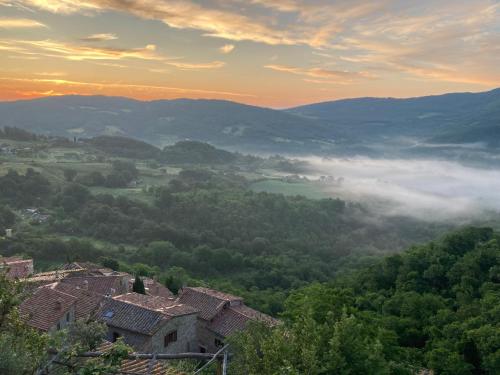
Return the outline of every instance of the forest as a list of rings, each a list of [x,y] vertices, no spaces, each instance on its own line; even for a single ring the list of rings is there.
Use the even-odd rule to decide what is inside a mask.
[[[315,283],[292,292],[285,302],[284,324],[271,330],[258,326],[233,339],[233,345],[238,348],[235,362],[236,373],[258,374],[414,374],[425,369],[431,369],[437,374],[455,375],[476,374],[498,374],[500,370],[500,258],[499,235],[488,228],[474,228],[470,227],[447,235],[437,241],[414,247],[403,253],[385,257],[371,266],[364,267],[346,277],[335,279],[327,283]]]
[[[76,182],[68,182],[63,186],[54,186],[40,173],[29,168],[24,175],[11,171],[0,178],[3,228],[14,225],[16,216],[13,212],[33,206],[50,214],[47,222],[21,226],[16,237],[0,240],[3,255],[23,254],[35,258],[39,265],[53,266],[71,261],[114,258],[118,260],[120,269],[169,281],[178,286],[192,280],[242,294],[256,307],[273,314],[281,311],[284,298],[289,291],[313,281],[327,281],[338,272],[368,261],[377,254],[395,251],[411,243],[431,238],[445,228],[408,218],[386,218],[374,223],[365,220],[370,214],[361,205],[334,199],[313,200],[302,197],[256,192],[246,189],[247,182],[243,177],[226,172],[219,173],[204,169],[184,169],[167,186],[151,187],[147,192],[152,198],[152,204],[109,194],[92,194],[87,187]],[[115,161],[110,173],[102,179],[106,182],[132,179],[137,172],[131,162]]]
[[[159,150],[137,141],[120,138],[93,139],[75,143],[70,140],[39,138],[9,129],[7,138],[44,151],[29,156],[2,156],[5,169],[0,178],[0,232],[13,227],[14,236],[0,238],[0,254],[33,257],[37,270],[49,270],[71,261],[97,261],[107,267],[141,276],[155,277],[175,293],[184,285],[208,286],[244,297],[249,305],[281,319],[283,323],[272,329],[257,326],[230,339],[235,352],[231,365],[234,374],[412,374],[430,368],[437,374],[497,374],[500,370],[500,263],[499,233],[485,227],[469,227],[458,229],[451,223],[424,221],[406,216],[379,216],[362,204],[334,198],[312,199],[302,196],[253,191],[250,186],[261,174],[261,168],[296,173],[303,165],[281,157],[259,158],[226,152],[198,142],[185,142]],[[15,315],[16,294],[5,284],[2,293],[12,299],[3,311],[17,323],[0,328],[0,339],[7,343],[16,334],[39,344],[28,351],[41,361],[45,339],[21,327]],[[51,151],[62,147],[67,162],[53,161]],[[26,350],[27,343],[19,341],[19,350]],[[12,168],[20,161],[26,168]],[[74,154],[85,150],[77,160]]]

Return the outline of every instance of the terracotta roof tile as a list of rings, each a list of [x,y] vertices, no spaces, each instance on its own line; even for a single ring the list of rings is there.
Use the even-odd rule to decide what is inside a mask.
[[[68,283],[101,295],[112,295],[121,294],[126,287],[125,285],[120,285],[121,280],[121,276],[76,276],[74,277],[67,277],[62,280],[64,283]]]
[[[143,359],[136,359],[134,360],[124,360],[122,363],[118,373],[116,374],[123,375],[128,375],[132,374],[137,375],[164,375],[169,374],[174,375],[174,374],[178,375],[182,374],[182,373],[168,366],[167,362],[155,361],[152,365],[151,362],[153,360]],[[105,341],[102,345],[97,348],[97,351],[103,352],[107,352],[112,348],[113,344],[107,341]]]
[[[81,271],[77,270],[62,270],[64,271],[57,270],[59,271],[54,271],[39,273],[33,275],[23,279],[23,281],[32,284],[45,284],[50,283],[61,280],[72,274],[77,274]]]
[[[130,331],[152,336],[164,323],[168,318],[161,312],[152,310],[130,303],[110,298],[105,298],[103,305],[99,310],[97,314],[97,317],[109,325],[112,326]]]
[[[75,306],[75,320],[87,318],[91,316],[98,310],[100,303],[104,298],[104,296],[100,295],[73,285],[69,283],[57,282],[58,283],[50,284],[45,286],[65,293],[73,296],[77,298]]]
[[[239,305],[233,306],[224,309],[209,323],[208,328],[223,337],[227,337],[237,331],[243,330],[249,321],[259,321],[271,326],[273,326],[279,323],[279,321],[269,316],[251,308],[245,305]]]
[[[175,299],[156,296],[145,295],[137,293],[127,293],[113,298],[117,300],[133,304],[152,310],[161,312],[167,316],[170,317],[180,316],[198,313],[199,310],[189,305],[179,303],[179,301]]]
[[[146,294],[155,296],[159,296],[167,298],[173,298],[174,294],[167,288],[157,281],[153,279],[145,277],[141,277],[144,284]],[[133,283],[136,277],[131,277],[129,280],[129,291],[131,292],[133,287]]]
[[[69,311],[71,307],[75,305],[77,298],[63,292],[50,288],[43,287],[36,290],[32,296],[24,301],[20,306],[20,314],[27,324],[33,327],[44,331],[48,331],[52,327]]]
[[[189,305],[200,310],[199,318],[206,320],[211,320],[221,311],[224,306],[231,302],[242,302],[242,298],[210,289],[199,287],[186,287],[182,289],[181,294],[178,299],[180,303]]]

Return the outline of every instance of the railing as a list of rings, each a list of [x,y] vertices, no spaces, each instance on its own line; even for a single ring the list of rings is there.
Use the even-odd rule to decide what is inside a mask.
[[[228,361],[230,356],[228,352],[228,345],[226,345],[215,353],[197,353],[191,352],[171,354],[155,353],[132,353],[127,355],[124,359],[133,360],[152,360],[151,365],[153,361],[162,360],[174,360],[191,359],[203,361],[207,361],[204,365],[195,371],[193,375],[199,374],[211,364],[215,361],[217,361],[217,375],[227,375],[227,371]],[[43,375],[50,374],[49,368],[53,363],[62,364],[58,360],[61,352],[51,349],[48,353],[54,356],[45,367],[36,373],[39,375]],[[77,354],[76,356],[80,358],[97,358],[107,353],[104,351],[90,351]],[[133,375],[134,373],[127,372],[128,375]]]

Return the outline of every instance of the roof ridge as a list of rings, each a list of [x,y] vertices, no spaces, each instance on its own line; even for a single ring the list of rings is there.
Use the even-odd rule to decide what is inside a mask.
[[[42,287],[39,289],[44,289],[51,290],[57,293],[65,295],[75,299],[76,300],[78,300],[78,297],[70,294],[47,286],[51,286],[58,283],[59,282],[55,282],[53,283],[41,286]]]
[[[162,312],[160,308],[154,308],[146,306],[143,305],[134,301],[124,300],[123,300],[116,298],[124,295],[133,294],[133,292],[131,292],[116,296],[111,298],[114,300],[122,303],[129,304],[142,308],[149,311],[158,312]],[[150,296],[153,297],[160,297],[158,296]]]

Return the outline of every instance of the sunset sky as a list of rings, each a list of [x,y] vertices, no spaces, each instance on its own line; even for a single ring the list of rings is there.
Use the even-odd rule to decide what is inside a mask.
[[[281,108],[302,104],[348,97],[375,96],[407,97],[458,91],[484,91],[500,86],[500,1],[465,0],[373,1],[341,0],[217,0],[193,1],[140,0],[0,0],[0,100],[11,100],[63,94],[93,94],[126,96],[145,100],[177,97],[226,99],[251,104]]]

